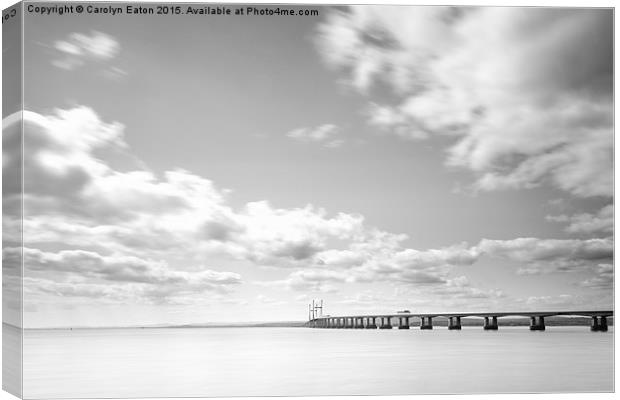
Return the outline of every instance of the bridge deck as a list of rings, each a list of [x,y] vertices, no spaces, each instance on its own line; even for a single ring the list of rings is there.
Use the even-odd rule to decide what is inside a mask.
[[[447,318],[452,317],[477,317],[481,318],[488,317],[504,317],[508,316],[521,317],[534,317],[565,316],[586,316],[590,317],[597,316],[613,316],[613,311],[604,310],[606,311],[539,311],[533,312],[529,311],[517,312],[482,312],[460,313],[404,313],[382,314],[350,315],[330,316],[315,317],[314,321],[318,320],[334,318],[382,318],[415,317],[413,318],[443,317]]]

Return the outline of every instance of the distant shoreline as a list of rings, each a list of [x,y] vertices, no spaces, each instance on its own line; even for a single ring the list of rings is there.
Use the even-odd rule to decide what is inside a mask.
[[[282,322],[215,323],[193,324],[167,325],[122,326],[78,327],[50,327],[24,328],[24,330],[71,330],[104,329],[178,329],[231,328],[299,328],[304,327],[307,321],[286,321]],[[590,317],[547,317],[545,320],[545,326],[589,326],[591,322]],[[529,319],[525,318],[501,318],[497,320],[499,326],[529,326]],[[462,326],[483,326],[483,320],[479,318],[462,318],[461,321]],[[438,327],[447,327],[448,321],[443,318],[439,318],[433,321],[433,326]],[[2,324],[15,329],[21,329],[13,324],[4,323]],[[613,327],[613,317],[608,317],[608,325]],[[414,322],[411,326],[414,328],[418,325]]]

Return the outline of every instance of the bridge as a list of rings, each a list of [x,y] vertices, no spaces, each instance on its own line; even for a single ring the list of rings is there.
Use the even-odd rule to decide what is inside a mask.
[[[578,316],[591,318],[590,330],[604,332],[608,330],[607,318],[613,316],[613,311],[566,311],[528,312],[484,312],[462,313],[423,313],[399,312],[392,314],[360,315],[332,316],[317,316],[312,311],[306,326],[314,328],[357,329],[393,329],[393,321],[399,329],[410,329],[412,320],[419,320],[419,328],[424,330],[433,329],[433,319],[443,318],[448,320],[448,330],[461,330],[461,318],[470,317],[484,319],[483,330],[498,330],[498,319],[504,317],[523,317],[530,318],[529,329],[533,331],[545,331],[545,317],[562,316]],[[322,313],[322,300],[320,309]]]

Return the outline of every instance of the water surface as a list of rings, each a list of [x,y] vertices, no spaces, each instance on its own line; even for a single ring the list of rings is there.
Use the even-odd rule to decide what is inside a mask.
[[[484,331],[479,327],[463,327],[463,331],[451,331],[440,327],[430,331],[412,329],[408,331],[352,330],[337,330],[298,328],[125,329],[75,330],[28,330],[24,337],[24,397],[34,398],[235,396],[366,395],[449,393],[560,392],[608,392],[613,390],[613,327],[606,333],[590,332],[587,327],[550,327],[544,332],[531,332],[525,327],[500,327],[499,331]]]

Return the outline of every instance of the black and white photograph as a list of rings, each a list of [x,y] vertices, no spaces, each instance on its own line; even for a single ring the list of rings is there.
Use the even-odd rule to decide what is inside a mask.
[[[2,390],[23,399],[453,395],[529,393],[614,393],[614,5],[444,4],[367,4],[39,1],[2,1],[2,296]]]

